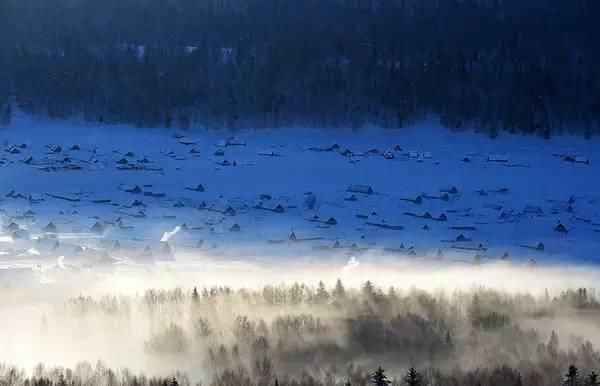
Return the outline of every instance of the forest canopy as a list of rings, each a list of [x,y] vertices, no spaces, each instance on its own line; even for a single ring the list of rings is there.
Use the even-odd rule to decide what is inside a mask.
[[[368,280],[359,287],[347,287],[341,279],[333,285],[296,283],[252,289],[221,286],[165,289],[149,289],[137,295],[78,296],[58,303],[38,320],[17,318],[27,326],[27,340],[40,345],[35,355],[29,355],[26,361],[48,361],[25,371],[9,365],[0,365],[0,385],[172,385],[173,376],[181,386],[198,382],[213,386],[324,385],[387,385],[389,381],[396,385],[460,385],[553,386],[561,384],[596,386],[583,381],[600,371],[600,353],[592,341],[597,339],[600,304],[594,289],[568,289],[556,294],[510,293],[479,287],[466,291],[432,291],[383,288]],[[90,365],[96,360],[117,361],[123,370],[114,370],[104,363]],[[73,364],[71,369],[51,366],[56,363]],[[151,374],[138,376],[140,370]]]
[[[268,127],[299,124],[358,127],[369,124],[397,128],[435,114],[448,128],[475,127],[495,135],[503,130],[549,135],[566,129],[590,135],[597,131],[600,114],[600,42],[596,35],[600,2],[587,0],[233,0],[4,0],[0,2],[0,119],[6,123],[16,105],[26,112],[58,118],[81,116],[90,121],[125,122],[143,126]]]

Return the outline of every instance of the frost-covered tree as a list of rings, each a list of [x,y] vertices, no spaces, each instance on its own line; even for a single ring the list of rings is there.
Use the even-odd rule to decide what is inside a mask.
[[[376,386],[387,386],[391,384],[391,382],[385,374],[385,370],[381,367],[378,367],[373,373],[371,377],[371,383]]]

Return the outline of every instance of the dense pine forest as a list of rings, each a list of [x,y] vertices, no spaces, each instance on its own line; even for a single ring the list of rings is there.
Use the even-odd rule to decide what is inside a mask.
[[[87,121],[124,122],[141,126],[272,127],[297,124],[358,127],[366,125],[401,127],[434,115],[450,128],[473,127],[495,135],[502,130],[549,135],[555,132],[574,131],[588,136],[599,130],[600,108],[600,41],[596,35],[600,2],[587,0],[190,0],[4,0],[0,2],[0,121],[7,123],[15,110],[58,118],[81,117]]]

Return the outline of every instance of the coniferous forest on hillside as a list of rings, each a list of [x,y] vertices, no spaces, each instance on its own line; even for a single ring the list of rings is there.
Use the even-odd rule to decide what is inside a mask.
[[[495,135],[504,130],[548,136],[556,132],[572,131],[589,136],[597,132],[600,115],[600,45],[597,23],[600,12],[600,2],[590,0],[210,0],[4,0],[0,2],[0,121],[7,123],[15,110],[57,118],[83,117],[86,121],[135,124],[140,126],[267,127],[296,125],[401,127],[434,115],[449,128],[473,127]]]

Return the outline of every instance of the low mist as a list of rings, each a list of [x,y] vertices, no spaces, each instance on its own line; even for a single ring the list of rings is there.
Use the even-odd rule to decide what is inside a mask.
[[[506,263],[475,266],[448,262],[397,261],[385,256],[365,256],[318,261],[308,256],[296,261],[281,261],[274,257],[252,260],[224,261],[214,258],[178,254],[176,262],[160,263],[152,267],[137,265],[123,266],[110,274],[53,269],[39,273],[43,283],[12,283],[1,288],[0,360],[32,373],[40,363],[47,367],[74,367],[82,361],[93,363],[100,361],[113,368],[124,368],[154,376],[166,376],[179,370],[195,382],[209,382],[227,368],[254,368],[256,361],[267,358],[272,372],[292,376],[328,363],[342,380],[348,366],[362,366],[368,370],[380,365],[401,373],[408,366],[472,369],[504,365],[518,367],[526,361],[539,362],[546,356],[539,346],[547,344],[554,331],[560,338],[559,348],[567,353],[589,342],[594,346],[600,345],[600,308],[594,287],[600,272],[594,267],[536,267]]]

